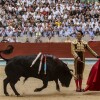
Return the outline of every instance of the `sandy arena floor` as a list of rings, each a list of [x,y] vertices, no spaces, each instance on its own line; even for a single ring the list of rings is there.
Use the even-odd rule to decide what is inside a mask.
[[[22,77],[20,81],[16,84],[16,88],[17,90],[21,95],[20,97],[16,97],[13,92],[9,84],[8,87],[8,91],[11,96],[8,97],[3,94],[3,79],[6,77],[4,71],[4,67],[0,66],[0,100],[100,100],[100,92],[90,91],[82,93],[77,93],[75,92],[75,88],[74,77],[71,82],[70,87],[66,88],[61,86],[60,84],[60,88],[61,90],[60,92],[56,91],[55,82],[49,82],[48,87],[42,91],[37,93],[34,92],[34,89],[37,87],[41,87],[42,85],[42,81],[37,79],[31,78],[29,78],[23,85],[23,82],[24,78]],[[84,72],[84,75],[83,88],[87,87],[86,86],[86,81],[90,70],[92,65],[86,65]],[[68,66],[73,69],[73,66],[71,65]]]

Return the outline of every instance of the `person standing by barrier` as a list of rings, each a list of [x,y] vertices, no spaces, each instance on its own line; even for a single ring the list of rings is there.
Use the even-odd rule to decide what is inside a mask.
[[[74,57],[74,63],[75,73],[76,79],[75,80],[76,88],[76,92],[80,92],[84,91],[82,88],[83,73],[84,71],[85,63],[85,59],[84,55],[85,49],[86,49],[96,57],[98,57],[98,54],[91,49],[87,43],[88,42],[83,41],[82,39],[83,35],[82,31],[78,31],[76,35],[77,39],[76,37],[76,40],[71,43],[71,50],[72,54]]]

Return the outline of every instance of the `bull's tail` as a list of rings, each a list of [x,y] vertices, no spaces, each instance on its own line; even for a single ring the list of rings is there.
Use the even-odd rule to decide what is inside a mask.
[[[13,52],[14,47],[12,45],[8,45],[6,49],[1,51],[0,52],[0,57],[6,61],[10,60],[5,58],[2,56],[2,52],[4,54],[9,54]]]

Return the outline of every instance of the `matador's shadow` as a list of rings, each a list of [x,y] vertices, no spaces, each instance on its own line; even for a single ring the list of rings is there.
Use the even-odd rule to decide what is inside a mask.
[[[91,95],[100,96],[100,91],[87,91],[89,92],[84,92],[83,96],[84,95]]]

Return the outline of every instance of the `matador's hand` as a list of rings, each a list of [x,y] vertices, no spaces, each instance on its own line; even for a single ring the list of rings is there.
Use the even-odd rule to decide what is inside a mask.
[[[81,61],[80,57],[78,57],[77,60],[80,61]]]

